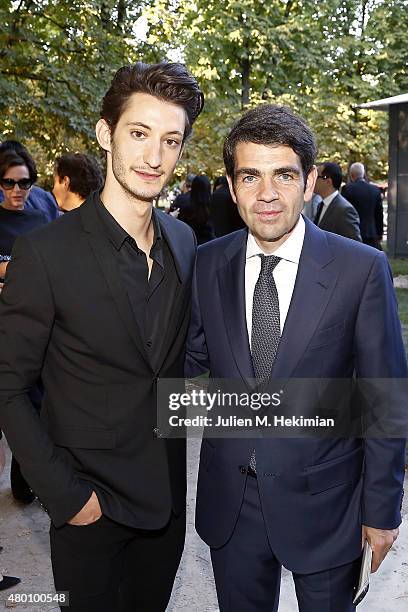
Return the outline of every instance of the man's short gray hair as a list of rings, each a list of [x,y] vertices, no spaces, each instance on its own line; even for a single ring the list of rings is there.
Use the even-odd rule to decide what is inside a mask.
[[[351,164],[349,171],[350,173],[350,177],[353,179],[357,179],[364,178],[365,174],[365,168],[363,164],[359,162],[354,162],[356,163]]]

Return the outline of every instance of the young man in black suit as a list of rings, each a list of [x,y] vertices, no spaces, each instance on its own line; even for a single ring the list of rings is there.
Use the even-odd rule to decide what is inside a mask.
[[[164,62],[153,66],[141,63],[119,69],[104,99],[96,131],[99,144],[106,151],[107,171],[103,191],[92,193],[81,207],[65,215],[49,227],[16,241],[0,302],[0,424],[25,475],[51,516],[51,553],[56,589],[70,593],[70,610],[77,612],[160,612],[166,609],[183,548],[185,528],[185,442],[161,440],[156,427],[155,385],[158,377],[182,377],[195,246],[192,230],[180,222],[154,209],[152,204],[171,177],[193,123],[203,108],[203,97],[196,81],[182,64]],[[26,394],[41,374],[45,389],[40,421]]]

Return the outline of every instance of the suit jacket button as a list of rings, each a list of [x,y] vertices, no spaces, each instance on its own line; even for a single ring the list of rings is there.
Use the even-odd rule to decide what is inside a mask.
[[[244,465],[240,465],[239,468],[239,472],[240,470],[241,474],[246,474],[247,472],[247,470],[245,466]]]

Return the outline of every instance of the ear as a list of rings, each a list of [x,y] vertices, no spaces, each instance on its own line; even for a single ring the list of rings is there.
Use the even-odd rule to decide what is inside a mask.
[[[231,196],[235,204],[237,204],[237,200],[234,188],[233,178],[228,175],[227,174],[227,179]]]
[[[70,186],[70,178],[68,176],[64,176],[61,182],[60,180],[60,183],[62,183],[66,191],[68,191]]]
[[[102,149],[108,152],[111,152],[111,134],[110,127],[104,119],[99,119],[96,125],[96,134],[97,140]]]
[[[317,169],[315,165],[314,165],[310,171],[307,178],[306,183],[306,187],[305,191],[304,196],[305,201],[309,201],[312,198],[315,185],[317,178]]]

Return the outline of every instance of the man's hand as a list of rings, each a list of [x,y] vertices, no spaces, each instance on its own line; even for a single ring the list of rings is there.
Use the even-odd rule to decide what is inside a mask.
[[[376,572],[397,538],[399,534],[399,529],[388,530],[384,530],[368,527],[363,525],[362,530],[362,547],[367,539],[373,551],[371,571],[372,573]]]
[[[91,524],[97,521],[102,515],[100,506],[99,501],[95,492],[93,490],[91,497],[79,512],[73,517],[68,521],[68,524],[76,526],[83,526]]]
[[[6,274],[7,267],[9,262],[7,261],[4,261],[0,262],[0,278],[4,278]]]

